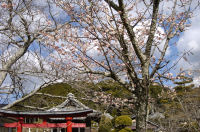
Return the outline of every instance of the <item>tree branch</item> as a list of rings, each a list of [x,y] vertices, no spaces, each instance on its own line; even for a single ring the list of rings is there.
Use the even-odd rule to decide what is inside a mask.
[[[119,11],[120,10],[118,5],[116,5],[113,1],[109,0],[105,0],[105,2],[107,2],[111,7],[117,11]]]
[[[150,31],[146,45],[145,51],[146,59],[149,60],[150,60],[150,57],[152,45],[154,38],[156,30],[157,19],[159,7],[159,4],[160,0],[154,0],[153,3],[153,13],[151,22]]]
[[[36,93],[41,89],[44,87],[45,87],[53,83],[53,81],[51,82],[47,82],[42,85],[38,88],[26,96],[20,99],[15,101],[14,103],[10,104],[7,105],[2,108],[3,109],[8,109],[15,105],[16,104],[32,96]]]
[[[135,34],[133,30],[132,26],[131,26],[127,16],[123,2],[123,0],[118,0],[120,11],[120,17],[124,26],[126,29],[131,42],[136,54],[138,57],[141,63],[144,64],[144,62],[146,58],[139,47],[139,46],[135,38],[136,38]]]
[[[159,69],[160,65],[164,58],[167,50],[170,39],[174,36],[171,35],[174,33],[172,33],[174,25],[175,25],[175,22],[173,22],[170,26],[169,31],[167,36],[166,41],[164,45],[163,50],[159,59],[157,63],[153,69],[150,75],[150,78],[152,78],[158,69]],[[172,17],[175,17],[176,12],[175,8],[176,10],[177,0],[174,2],[174,4],[172,12]]]

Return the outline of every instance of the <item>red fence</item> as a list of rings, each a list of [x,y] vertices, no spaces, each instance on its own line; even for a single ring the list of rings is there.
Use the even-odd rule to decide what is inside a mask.
[[[62,128],[67,128],[68,124],[67,126],[67,123],[44,123],[46,124],[42,123],[28,124],[22,123],[22,125],[21,123],[22,127],[29,128],[57,128],[55,127]],[[84,123],[72,123],[72,128],[85,128],[86,126],[86,124]],[[19,125],[17,122],[15,123],[4,123],[4,127],[18,127]]]

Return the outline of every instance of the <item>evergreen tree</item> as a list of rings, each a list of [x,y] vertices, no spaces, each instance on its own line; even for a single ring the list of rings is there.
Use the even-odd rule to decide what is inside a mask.
[[[178,85],[174,87],[174,88],[178,95],[182,95],[184,92],[188,92],[192,90],[193,87],[194,89],[194,84],[192,84],[193,80],[191,76],[190,78],[190,76],[185,74],[186,73],[183,73],[179,74],[174,82],[174,84]]]

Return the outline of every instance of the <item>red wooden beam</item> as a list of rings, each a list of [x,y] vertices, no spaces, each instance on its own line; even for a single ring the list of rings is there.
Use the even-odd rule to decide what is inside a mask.
[[[45,123],[47,124],[42,123],[28,124],[22,123],[22,125],[21,123],[22,127],[29,128],[53,128],[57,127],[62,128],[67,128],[67,123]],[[84,123],[70,123],[72,124],[72,128],[85,128],[86,126],[86,124]],[[19,125],[16,121],[15,123],[4,123],[4,127],[19,127]]]
[[[86,127],[86,123],[72,123],[72,128],[85,128]]]
[[[18,127],[18,122],[14,122],[16,123],[4,123],[4,127]]]

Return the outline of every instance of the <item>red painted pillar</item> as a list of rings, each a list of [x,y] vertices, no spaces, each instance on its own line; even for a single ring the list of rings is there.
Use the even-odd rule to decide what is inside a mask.
[[[45,118],[43,118],[43,123],[42,121],[43,126],[47,127],[47,119]]]
[[[19,117],[18,120],[17,132],[22,132],[22,129],[23,117]]]
[[[66,117],[67,125],[67,132],[72,132],[72,117]]]

